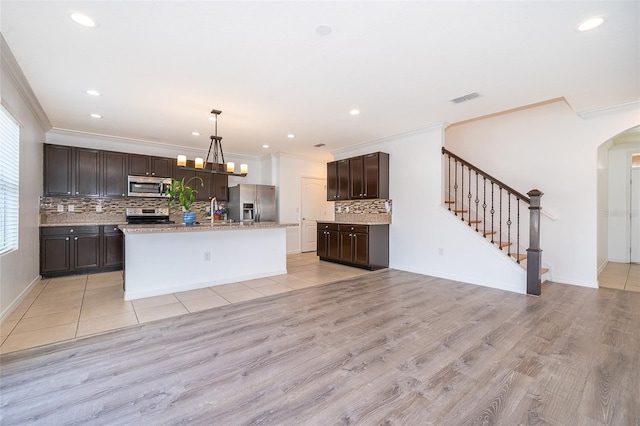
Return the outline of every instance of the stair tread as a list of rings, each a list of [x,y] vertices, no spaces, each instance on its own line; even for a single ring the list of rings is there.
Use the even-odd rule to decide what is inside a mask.
[[[483,222],[481,220],[477,220],[473,219],[471,220],[467,220],[467,223],[471,224],[475,224]]]
[[[517,254],[511,253],[511,256],[515,258],[516,259],[521,261],[526,259],[527,257],[527,255],[525,254]]]
[[[455,209],[451,211],[454,211],[452,212],[461,213],[468,213],[468,210]]]
[[[456,201],[449,200],[445,200],[444,203],[447,204],[454,204],[455,202]]]

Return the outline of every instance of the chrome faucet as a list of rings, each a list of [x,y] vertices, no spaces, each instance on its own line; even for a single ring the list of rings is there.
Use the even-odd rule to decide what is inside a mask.
[[[211,221],[212,225],[214,221],[214,215],[216,210],[217,212],[218,208],[217,199],[218,198],[214,197],[211,199],[210,208]]]

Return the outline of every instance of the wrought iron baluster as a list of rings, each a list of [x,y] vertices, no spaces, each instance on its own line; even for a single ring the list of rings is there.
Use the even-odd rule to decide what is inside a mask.
[[[512,223],[511,218],[511,214],[510,210],[511,204],[511,194],[507,192],[508,200],[508,217],[507,221],[508,233],[507,244],[509,244],[508,246],[507,253],[510,257],[511,254],[511,236],[510,238],[511,226]]]
[[[486,210],[487,206],[486,199],[486,177],[483,176],[483,227],[483,235],[486,239],[487,232],[486,234]]]
[[[491,242],[494,243],[494,234],[495,236],[494,221],[495,210],[494,207],[494,184],[495,183],[491,182],[491,211],[490,209],[491,217],[491,229],[492,233]]]
[[[461,174],[461,201],[462,205],[460,209],[461,215],[461,220],[464,221],[464,197],[465,199],[464,192],[464,171],[465,167],[463,163],[462,165]]]
[[[451,195],[451,156],[448,156],[447,154],[448,162],[448,177],[449,175],[448,184],[448,190],[447,201],[450,201]],[[448,205],[448,210],[451,211],[451,203],[449,202]]]
[[[517,198],[517,220],[516,224],[517,232],[516,253],[516,261],[519,265],[520,263],[519,242],[520,240],[520,198]]]
[[[469,226],[471,226],[471,201],[472,197],[471,190],[471,181],[472,183],[471,174],[472,171],[470,167],[469,169],[468,176],[469,182],[467,199],[468,197],[468,216]]]
[[[499,238],[499,246],[502,251],[502,187],[499,187]]]
[[[478,174],[476,171],[475,175],[476,179],[476,187],[475,194],[476,196],[474,202],[475,200],[476,224],[476,232],[478,232],[478,222],[479,224],[478,217],[478,213],[479,215],[478,208],[479,201],[478,188]]]
[[[457,188],[458,190],[457,178],[458,160],[454,158],[454,167],[455,165],[454,172],[454,213],[457,217],[457,211],[456,213],[457,207]]]

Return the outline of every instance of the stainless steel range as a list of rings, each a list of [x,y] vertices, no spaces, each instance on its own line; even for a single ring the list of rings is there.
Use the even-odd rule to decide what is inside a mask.
[[[174,222],[169,219],[169,208],[126,208],[126,220],[128,224],[169,224]]]

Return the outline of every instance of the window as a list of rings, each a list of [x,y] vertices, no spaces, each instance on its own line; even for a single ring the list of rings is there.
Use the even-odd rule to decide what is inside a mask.
[[[19,174],[19,127],[8,112],[0,105],[0,254],[13,250],[18,248],[18,236]]]

